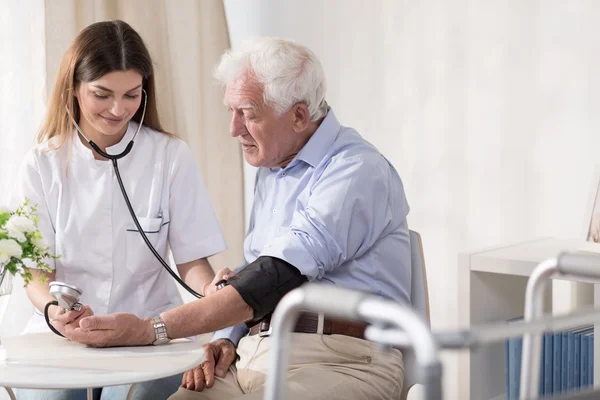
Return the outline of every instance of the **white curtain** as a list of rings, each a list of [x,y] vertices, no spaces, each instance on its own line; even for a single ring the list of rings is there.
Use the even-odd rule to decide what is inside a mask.
[[[225,0],[232,47],[249,35],[272,35],[296,40],[314,50],[324,64],[328,80],[328,100],[342,124],[354,127],[390,159],[403,179],[411,209],[408,226],[422,233],[428,273],[433,328],[454,328],[457,320],[457,253],[509,243],[541,236],[582,237],[594,168],[600,161],[600,119],[596,110],[600,88],[600,41],[597,31],[600,2],[590,0],[565,2],[557,0],[451,0],[303,0],[282,2],[275,0]],[[455,362],[450,355],[444,371],[446,399],[459,399]],[[248,172],[246,182],[252,182]]]
[[[45,40],[43,0],[35,0],[26,4],[16,0],[0,1],[0,147],[2,151],[0,158],[0,204],[7,202],[10,194],[8,188],[13,184],[15,166],[19,165],[24,155],[34,145],[34,138],[45,110],[45,87],[46,83],[45,66]]]
[[[45,92],[46,84],[45,55],[44,0],[35,0],[27,3],[16,0],[8,0],[0,2],[0,172],[0,204],[6,204],[10,197],[10,188],[14,183],[15,173],[27,151],[34,145],[35,135],[45,111]],[[33,310],[22,289],[22,280],[18,278],[12,282],[16,293],[10,298],[8,311],[0,326],[0,336],[16,334],[24,327]]]

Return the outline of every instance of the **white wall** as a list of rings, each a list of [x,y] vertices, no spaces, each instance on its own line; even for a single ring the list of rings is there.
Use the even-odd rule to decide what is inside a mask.
[[[541,236],[580,237],[595,165],[600,161],[600,115],[597,111],[600,88],[600,38],[596,28],[600,13],[600,1],[442,0],[305,0],[301,1],[253,0],[224,0],[233,47],[249,35],[271,35],[290,38],[310,47],[323,61],[329,84],[328,100],[342,123],[356,128],[391,160],[403,178],[411,208],[409,226],[423,234],[428,272],[433,328],[456,327],[456,261],[458,252]],[[445,373],[447,398],[457,399],[455,366],[447,363]],[[251,203],[251,173],[247,175],[247,203]]]

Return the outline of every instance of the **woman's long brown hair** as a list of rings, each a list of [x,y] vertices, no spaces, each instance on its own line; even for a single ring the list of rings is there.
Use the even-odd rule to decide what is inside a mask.
[[[73,133],[73,125],[67,113],[67,108],[71,111],[74,119],[79,123],[80,111],[78,103],[74,95],[74,91],[80,82],[88,82],[96,80],[108,73],[118,71],[137,70],[143,77],[143,87],[147,94],[146,113],[143,124],[166,135],[175,136],[162,130],[157,109],[153,64],[149,53],[141,37],[131,26],[120,20],[95,23],[82,30],[70,44],[62,60],[53,89],[45,120],[37,136],[38,144],[57,136],[57,141],[53,143],[51,148],[55,149],[71,141]],[[143,105],[143,101],[132,120],[140,122]]]

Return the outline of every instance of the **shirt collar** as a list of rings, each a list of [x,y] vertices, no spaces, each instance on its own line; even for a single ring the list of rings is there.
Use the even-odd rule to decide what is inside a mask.
[[[134,121],[130,121],[127,128],[126,133],[120,141],[114,145],[106,148],[106,153],[113,155],[118,154],[125,150],[126,147],[129,143],[133,137],[138,127],[138,123]],[[74,144],[76,151],[87,159],[94,159],[94,151],[86,146],[79,137],[79,135],[76,129],[74,129],[74,134],[73,138]],[[139,136],[135,138],[139,141]]]
[[[309,164],[314,168],[321,162],[329,150],[331,146],[337,137],[341,126],[336,117],[333,110],[329,109],[328,113],[320,125],[309,140],[296,156],[296,160],[301,160]],[[291,165],[295,163],[290,163]]]

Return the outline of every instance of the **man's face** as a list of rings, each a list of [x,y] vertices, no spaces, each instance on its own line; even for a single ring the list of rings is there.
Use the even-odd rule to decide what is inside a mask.
[[[279,117],[273,109],[264,102],[262,85],[251,75],[245,74],[235,81],[227,85],[224,99],[224,103],[232,113],[230,132],[233,137],[237,137],[241,145],[245,160],[251,165],[257,167],[282,167],[288,164],[301,148],[299,135],[294,131],[294,107]]]

